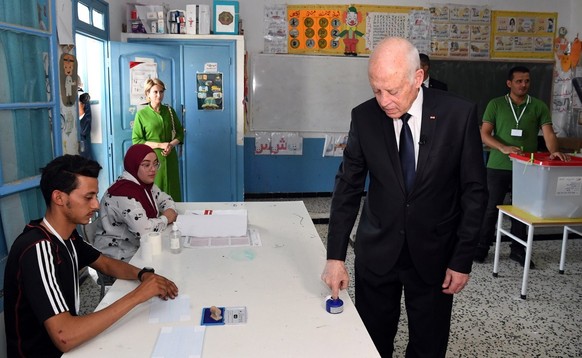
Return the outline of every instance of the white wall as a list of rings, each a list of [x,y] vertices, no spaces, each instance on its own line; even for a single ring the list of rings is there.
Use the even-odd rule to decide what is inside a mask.
[[[511,1],[503,0],[408,0],[365,0],[358,2],[352,2],[356,4],[379,5],[391,5],[418,6],[427,7],[431,4],[450,3],[482,6],[489,5],[492,10],[504,10],[544,12],[558,12],[558,27],[563,26],[567,28],[569,32],[567,38],[573,40],[577,32],[582,35],[582,0],[556,0],[552,1],[542,0],[515,0]],[[244,28],[246,49],[251,53],[263,52],[263,9],[266,4],[330,4],[353,3],[348,1],[328,0],[239,0],[239,9]],[[121,24],[125,21],[126,3],[118,0],[109,0],[111,40],[120,42]],[[184,9],[186,4],[193,3],[212,5],[212,0],[198,0],[194,1],[182,0],[168,0],[164,1],[154,0],[139,0],[143,4],[154,4],[167,3],[171,8]]]

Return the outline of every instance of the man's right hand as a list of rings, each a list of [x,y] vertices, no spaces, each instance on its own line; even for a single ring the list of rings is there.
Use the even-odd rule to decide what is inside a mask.
[[[321,278],[330,288],[332,292],[332,298],[337,299],[339,295],[339,291],[342,289],[347,289],[349,282],[349,276],[347,270],[346,270],[344,261],[338,260],[333,260],[329,259],[331,260],[327,260],[326,265],[322,274]]]
[[[152,297],[157,296],[161,299],[166,300],[170,299],[174,299],[178,294],[178,289],[174,282],[162,276],[152,273],[144,273],[142,277],[143,281],[135,290],[138,295],[143,299],[142,302],[146,301]]]
[[[503,145],[499,147],[499,150],[504,154],[508,155],[513,153],[518,154],[520,154],[522,151],[520,147]]]

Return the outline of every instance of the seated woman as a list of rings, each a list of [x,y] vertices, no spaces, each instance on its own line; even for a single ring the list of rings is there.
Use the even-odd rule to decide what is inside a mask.
[[[129,261],[140,246],[140,238],[150,232],[160,232],[177,219],[177,213],[175,203],[169,195],[161,191],[153,182],[160,164],[153,149],[144,144],[135,144],[128,149],[124,159],[124,171],[114,184],[106,191],[101,200],[99,214],[100,221],[97,227],[94,246],[104,254],[111,257],[125,261]]]

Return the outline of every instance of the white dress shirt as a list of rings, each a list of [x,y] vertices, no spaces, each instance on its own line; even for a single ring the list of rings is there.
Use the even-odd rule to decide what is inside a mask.
[[[410,119],[408,121],[409,126],[411,130],[414,144],[415,160],[415,164],[418,161],[419,147],[422,117],[423,93],[423,89],[420,89],[416,98],[412,105],[407,112],[411,115]],[[396,138],[397,143],[399,148],[400,132],[403,125],[402,119],[394,119],[394,126]]]

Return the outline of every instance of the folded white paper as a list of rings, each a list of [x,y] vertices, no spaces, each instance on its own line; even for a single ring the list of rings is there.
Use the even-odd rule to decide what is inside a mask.
[[[188,211],[184,214],[179,215],[177,219],[177,224],[183,236],[206,237],[230,237],[243,236],[247,235],[247,225],[248,223],[247,210],[243,209],[237,210],[192,210]]]

